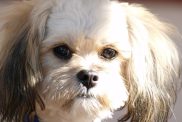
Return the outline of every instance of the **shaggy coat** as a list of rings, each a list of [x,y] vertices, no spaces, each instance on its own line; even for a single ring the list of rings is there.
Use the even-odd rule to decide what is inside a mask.
[[[26,117],[32,122],[35,115],[38,116],[40,122],[98,122],[104,119],[112,117],[113,112],[118,109],[124,107],[128,110],[125,115],[118,121],[145,122],[166,122],[171,112],[176,99],[177,86],[179,85],[180,69],[179,55],[175,45],[170,38],[171,29],[170,25],[160,21],[159,19],[142,6],[134,4],[120,3],[115,1],[103,0],[29,0],[31,1],[16,2],[0,10],[0,122],[23,122]],[[86,83],[85,77],[78,75],[83,70],[91,73],[91,85]]]

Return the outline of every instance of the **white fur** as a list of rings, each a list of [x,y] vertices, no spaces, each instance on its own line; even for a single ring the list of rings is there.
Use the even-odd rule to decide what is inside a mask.
[[[55,7],[53,7],[52,12],[48,20],[47,31],[47,38],[43,42],[43,52],[47,52],[42,56],[43,66],[46,69],[51,69],[45,75],[45,80],[42,85],[43,92],[46,97],[45,99],[47,109],[43,112],[38,113],[39,117],[44,121],[53,121],[52,118],[54,118],[54,122],[72,122],[70,121],[79,122],[86,122],[98,120],[111,116],[113,111],[114,110],[123,106],[124,106],[128,98],[128,94],[125,85],[124,81],[120,74],[122,65],[119,59],[111,61],[105,61],[99,57],[96,49],[101,49],[109,45],[115,46],[120,52],[119,56],[120,55],[127,57],[129,54],[126,53],[130,51],[125,15],[120,5],[114,2],[110,2],[105,0],[86,0],[88,1],[80,0],[70,0],[69,2],[62,0],[58,0]],[[76,93],[80,88],[75,77],[77,72],[82,69],[92,70],[99,73],[99,80],[97,86],[89,90],[89,94],[93,95],[95,97],[90,99],[78,98],[74,97],[74,102],[67,112],[61,110],[62,99],[69,96],[69,94],[80,94]],[[56,45],[59,45],[63,43],[67,44],[76,51],[76,52],[70,62],[66,63],[62,62],[54,56],[48,50]],[[103,106],[97,99],[98,96],[105,97],[108,99],[109,104],[106,108],[102,108]],[[60,78],[60,83],[55,83],[53,76],[57,73],[66,77],[64,78]],[[61,94],[61,90],[67,91],[66,89],[70,90],[65,95]],[[55,101],[57,104],[53,105],[55,104],[51,101]],[[116,27],[121,26],[120,29]],[[67,88],[64,88],[64,84]],[[46,114],[48,110],[49,114]]]

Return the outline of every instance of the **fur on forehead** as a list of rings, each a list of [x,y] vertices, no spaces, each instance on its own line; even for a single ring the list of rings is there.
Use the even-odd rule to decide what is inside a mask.
[[[70,0],[69,3],[62,1],[57,1],[58,3],[54,6],[47,22],[47,38],[43,42],[43,47],[48,49],[54,45],[58,45],[64,43],[63,40],[69,45],[74,45],[71,47],[77,47],[80,43],[80,47],[85,47],[86,45],[95,46],[101,45],[103,46],[112,45],[117,46],[120,52],[123,52],[124,57],[128,57],[131,50],[130,48],[128,32],[127,19],[125,13],[126,13],[124,9],[121,5],[116,2],[112,2],[104,0],[90,0],[86,1],[82,0],[77,1],[75,0]],[[101,47],[96,47],[99,48]]]
[[[121,26],[120,30],[120,33],[122,30],[122,32],[126,31],[127,26],[126,21],[126,16],[124,13],[124,11],[120,5],[115,3],[106,2],[106,0],[95,0],[91,1],[91,0],[86,1],[82,0],[77,1],[75,0],[71,0],[68,2],[63,2],[65,1],[58,2],[56,6],[53,7],[48,22],[48,29],[50,29],[49,33],[48,31],[48,36],[51,35],[63,33],[64,34],[70,34],[71,31],[73,36],[74,35],[83,34],[89,37],[100,37],[103,32],[101,32],[105,29],[108,29],[107,30],[112,28],[112,31],[110,30],[112,32],[116,26]],[[98,34],[97,31],[101,31]],[[67,35],[70,36],[72,35]]]

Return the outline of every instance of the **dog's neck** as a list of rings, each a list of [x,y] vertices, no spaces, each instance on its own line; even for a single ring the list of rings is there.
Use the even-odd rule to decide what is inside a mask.
[[[96,113],[89,111],[89,108],[88,110],[83,108],[83,106],[79,105],[80,106],[74,105],[70,108],[69,107],[67,108],[63,107],[63,109],[60,105],[47,102],[45,102],[45,108],[43,111],[37,103],[36,106],[36,114],[38,118],[39,122],[101,122],[103,120],[108,118],[112,118],[113,113],[114,112],[109,109],[105,109],[101,110]]]
[[[97,118],[92,120],[93,119],[88,118],[84,117],[86,118],[81,117],[83,118],[75,117],[70,116],[72,115],[63,116],[65,117],[61,116],[48,115],[46,116],[39,117],[39,121],[37,122],[101,122],[101,119]]]
[[[101,122],[101,120],[99,119],[89,120],[85,118],[86,119],[78,118],[71,118],[71,115],[69,119],[64,119],[59,117],[51,118],[53,117],[49,118],[47,115],[47,117],[41,118],[40,117],[39,122]]]
[[[111,117],[111,112],[107,111],[104,111],[100,114],[102,114],[101,118],[93,116],[88,115],[85,113],[83,113],[75,111],[75,112],[73,115],[72,112],[66,112],[61,110],[63,109],[55,108],[55,105],[53,108],[49,106],[50,107],[48,107],[44,110],[42,111],[41,109],[37,109],[36,112],[39,119],[39,122],[101,122],[101,120],[107,116],[108,118],[108,113]]]

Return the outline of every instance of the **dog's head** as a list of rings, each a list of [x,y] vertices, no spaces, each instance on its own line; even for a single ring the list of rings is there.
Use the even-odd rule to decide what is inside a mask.
[[[167,34],[170,30],[167,25],[161,22],[152,14],[142,7],[135,5],[129,5],[125,3],[119,3],[114,1],[102,0],[46,0],[33,1],[20,2],[1,12],[4,12],[0,19],[2,21],[1,40],[0,69],[1,98],[0,105],[2,120],[11,121],[11,120],[22,121],[25,116],[30,116],[34,112],[42,119],[47,119],[54,118],[51,113],[58,116],[63,117],[69,114],[73,119],[77,118],[86,119],[105,118],[110,116],[114,110],[126,106],[129,110],[122,120],[141,121],[166,121],[171,107],[174,103],[176,99],[176,95],[177,83],[179,75],[179,59],[177,51],[174,45]]]

